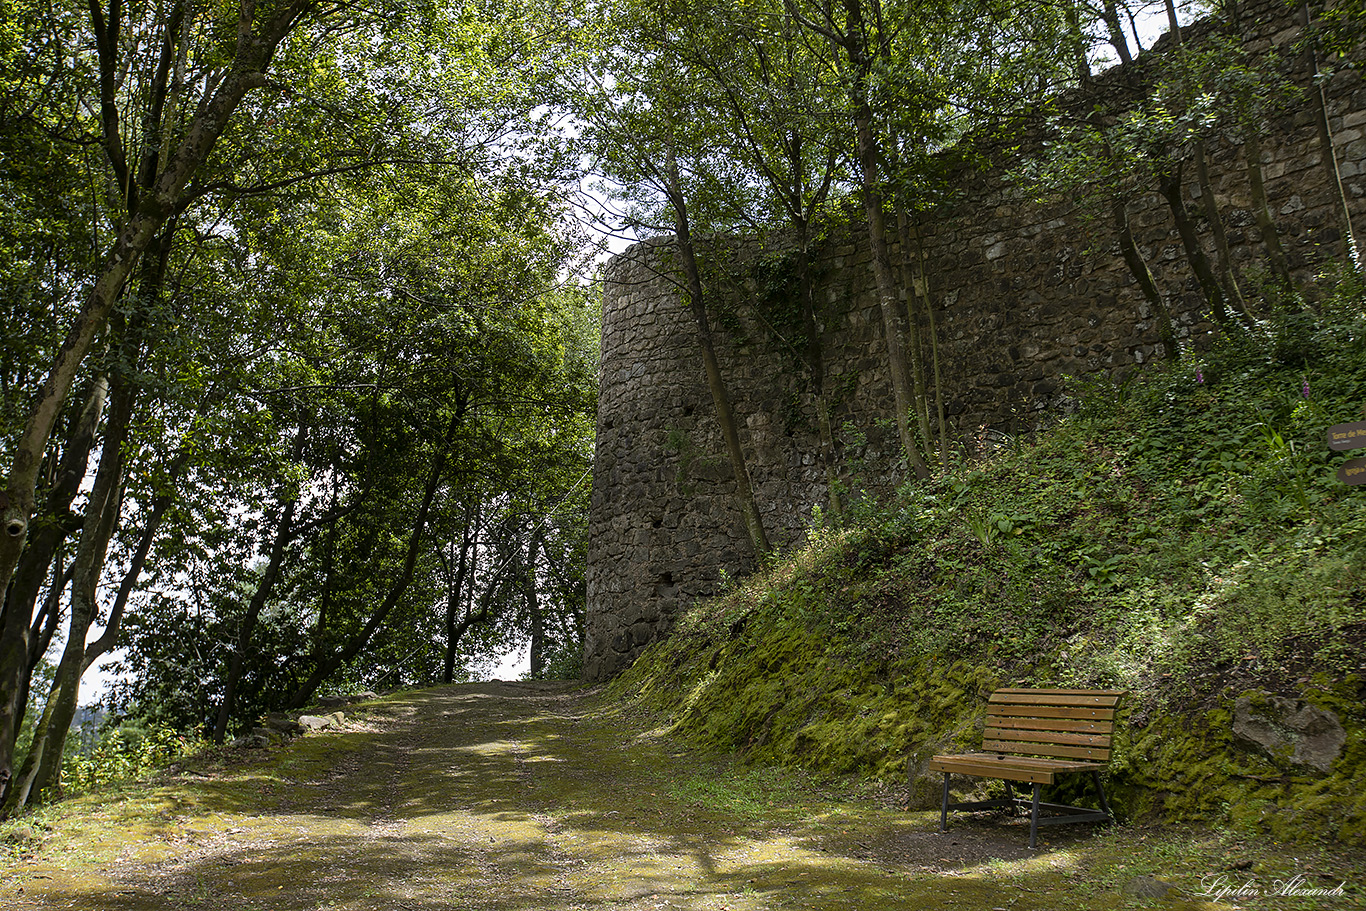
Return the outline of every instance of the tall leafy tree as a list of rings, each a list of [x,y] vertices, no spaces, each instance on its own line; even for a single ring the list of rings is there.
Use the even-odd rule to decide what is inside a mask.
[[[57,571],[64,537],[82,531],[70,602],[81,603],[85,629],[97,611],[86,595],[105,569],[107,542],[126,567],[102,637],[87,648],[75,626],[53,693],[72,701],[80,670],[113,646],[150,554],[157,553],[152,579],[188,578],[258,548],[284,562],[294,541],[336,526],[351,503],[328,502],[310,484],[331,482],[348,448],[344,417],[362,398],[336,394],[349,384],[315,365],[329,352],[306,330],[339,282],[319,280],[312,295],[289,294],[290,266],[327,260],[296,247],[292,263],[263,255],[259,243],[337,218],[339,208],[326,196],[375,168],[435,168],[445,183],[492,195],[525,230],[508,242],[524,268],[481,262],[511,281],[526,271],[553,276],[566,245],[535,239],[560,217],[544,206],[542,191],[561,170],[535,88],[557,58],[543,3],[510,7],[496,29],[479,4],[242,3],[228,8],[185,2],[130,4],[59,6],[58,15],[17,15],[17,46],[4,45],[6,60],[23,61],[4,84],[5,142],[29,154],[36,168],[17,167],[5,176],[21,200],[37,200],[36,164],[57,165],[66,209],[48,204],[62,230],[30,231],[26,259],[43,270],[44,311],[15,325],[70,324],[65,340],[34,337],[23,359],[4,359],[4,452],[12,459],[0,538],[0,587],[7,590],[0,650],[0,779],[8,779],[15,731],[40,643],[49,635],[66,579]],[[101,435],[113,494],[87,500],[83,528],[72,512],[76,486]],[[253,623],[271,612],[277,571],[238,591],[244,594],[237,653],[251,643]],[[11,792],[10,810],[55,784],[51,755],[60,755],[63,721],[55,717],[48,759],[35,754],[21,794]],[[238,500],[211,497],[202,484],[214,476],[235,478]],[[72,387],[88,390],[72,408],[62,409]],[[40,491],[47,519],[31,523]],[[37,594],[49,577],[49,594],[36,616]],[[314,233],[309,240],[326,251],[333,241]],[[402,375],[401,352],[385,370]],[[47,453],[54,426],[65,438]]]
[[[718,152],[709,141],[705,108],[692,93],[670,4],[624,2],[611,6],[597,48],[597,58],[588,63],[584,89],[577,96],[576,113],[585,125],[584,136],[597,157],[597,166],[613,179],[631,208],[637,225],[669,225],[678,268],[678,286],[694,320],[703,367],[735,484],[735,502],[754,554],[765,555],[771,547],[753,490],[739,428],[717,354],[707,303],[707,290],[694,237],[696,212],[700,201],[695,174],[706,172],[700,161]]]

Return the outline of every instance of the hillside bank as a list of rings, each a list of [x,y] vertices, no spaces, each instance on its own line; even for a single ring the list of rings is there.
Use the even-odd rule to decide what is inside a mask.
[[[906,486],[890,505],[865,504],[840,526],[814,525],[808,546],[685,613],[669,639],[652,647],[613,686],[618,698],[639,701],[666,715],[679,736],[753,760],[909,784],[911,807],[935,806],[941,779],[924,773],[935,752],[978,747],[987,695],[1001,685],[1127,689],[1112,776],[1116,807],[1126,819],[1211,825],[1280,839],[1366,845],[1366,487],[1348,487],[1334,476],[1349,454],[1328,450],[1327,427],[1366,418],[1366,329],[1359,291],[1347,288],[1319,313],[1285,309],[1256,329],[1125,384],[1070,385],[1080,411],[1034,439],[1015,441],[930,483]]]

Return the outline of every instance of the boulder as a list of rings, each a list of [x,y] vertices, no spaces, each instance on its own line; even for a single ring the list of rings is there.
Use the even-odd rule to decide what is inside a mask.
[[[303,715],[299,717],[298,722],[306,731],[316,731],[342,727],[345,719],[344,712],[335,712],[325,715]]]
[[[265,748],[283,739],[279,733],[266,728],[257,727],[231,741],[229,745],[236,748],[257,749]]]
[[[296,720],[284,713],[278,712],[268,714],[264,720],[264,727],[286,736],[302,734],[305,729]]]
[[[1129,896],[1150,900],[1157,900],[1165,898],[1174,887],[1170,884],[1150,876],[1140,875],[1128,881],[1121,889],[1122,894]]]
[[[1262,753],[1277,763],[1305,766],[1327,773],[1342,751],[1346,741],[1346,733],[1336,714],[1303,701],[1254,692],[1245,694],[1235,701],[1232,731],[1235,738]]]

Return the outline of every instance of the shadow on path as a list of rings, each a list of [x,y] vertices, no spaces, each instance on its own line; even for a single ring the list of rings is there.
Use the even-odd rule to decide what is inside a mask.
[[[371,705],[346,732],[302,738],[259,762],[218,778],[181,777],[170,786],[182,794],[160,827],[131,837],[116,859],[83,864],[73,857],[39,858],[6,877],[9,907],[140,911],[156,909],[562,909],[1008,909],[1117,908],[1115,890],[1086,881],[1083,854],[1101,842],[1088,829],[1058,833],[1043,851],[1029,851],[1025,829],[998,819],[963,819],[946,836],[937,833],[937,813],[903,813],[857,801],[841,801],[799,778],[744,769],[693,754],[667,738],[600,711],[593,694],[560,685],[491,683],[441,688],[396,696]],[[1165,902],[1167,908],[1213,907],[1199,902]]]

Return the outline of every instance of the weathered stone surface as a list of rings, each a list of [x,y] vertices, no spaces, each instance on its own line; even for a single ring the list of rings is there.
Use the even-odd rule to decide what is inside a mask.
[[[1174,887],[1173,885],[1147,875],[1140,875],[1129,880],[1121,889],[1123,895],[1150,900],[1159,900],[1167,897]]]
[[[273,731],[286,735],[294,735],[304,733],[304,728],[300,723],[285,713],[271,713],[264,718],[264,726]]]
[[[279,744],[285,742],[286,736],[281,732],[268,727],[255,727],[245,734],[231,741],[229,745],[233,747],[257,749]]]
[[[704,374],[694,324],[671,276],[670,238],[638,244],[612,261],[605,272],[601,375],[588,552],[585,677],[603,680],[625,668],[650,638],[666,634],[678,612],[753,568],[754,559],[733,497],[735,485]],[[1164,355],[1152,309],[1125,266],[1109,219],[1070,198],[1039,204],[1006,180],[1013,161],[1005,151],[986,149],[993,166],[960,172],[958,202],[923,216],[915,226],[937,323],[945,408],[952,437],[970,454],[1045,427],[1075,406],[1062,377],[1096,375],[1120,379]],[[717,350],[768,535],[779,548],[801,542],[814,508],[827,503],[812,385],[798,357],[751,300],[753,260],[774,254],[753,242],[716,240],[705,258],[728,275],[710,286],[734,297],[713,308]],[[894,404],[881,317],[863,228],[853,213],[813,254],[822,348],[836,440],[836,473],[848,490],[881,498],[905,480],[892,419]],[[1312,120],[1305,109],[1275,120],[1261,140],[1269,196],[1290,264],[1308,284],[1341,245]],[[1175,318],[1182,344],[1204,344],[1213,331],[1166,204],[1154,191],[1130,199],[1129,212],[1137,239]],[[1215,196],[1222,200],[1233,260],[1251,275],[1265,258],[1249,202],[1241,147],[1211,137],[1207,153]],[[1275,0],[1254,0],[1240,8],[1250,48],[1285,44],[1279,33],[1299,34]],[[1365,139],[1339,144],[1338,156],[1353,213],[1366,222]],[[1331,110],[1345,125],[1366,108],[1362,74],[1342,66],[1327,85]],[[1120,98],[1126,81],[1117,74],[1098,77],[1097,83]]]
[[[1232,733],[1240,741],[1252,747],[1277,763],[1307,766],[1326,773],[1341,754],[1346,741],[1346,732],[1335,714],[1302,701],[1255,693],[1242,695],[1236,700]]]
[[[325,715],[301,715],[298,720],[299,724],[306,730],[310,732],[340,727],[344,723],[345,717],[343,712],[336,712]]]

